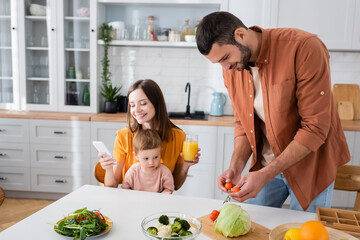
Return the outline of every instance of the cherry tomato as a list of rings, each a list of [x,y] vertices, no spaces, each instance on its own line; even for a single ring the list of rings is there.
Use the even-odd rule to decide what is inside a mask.
[[[231,182],[226,182],[225,186],[226,190],[231,190],[231,189],[233,186]]]
[[[220,212],[216,210],[213,210],[211,214],[210,215],[210,219],[213,221],[215,221],[217,218]]]
[[[94,214],[96,214],[99,218],[101,221],[101,222],[105,223],[105,219],[103,219],[103,218],[99,212],[95,211],[94,210]]]
[[[234,186],[236,187],[231,188],[231,192],[236,192],[240,191],[240,187]]]
[[[88,218],[83,216],[80,215],[82,214],[78,214],[77,218],[77,222],[80,223],[81,221],[88,220]]]

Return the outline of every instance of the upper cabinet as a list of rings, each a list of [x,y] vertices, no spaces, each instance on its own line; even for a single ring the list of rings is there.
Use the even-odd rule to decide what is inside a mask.
[[[17,32],[18,26],[16,15],[17,3],[16,1],[6,0],[2,0],[0,8],[0,108],[15,109],[19,108],[19,72],[17,68],[19,64],[17,55],[18,51],[18,46],[17,42],[18,36]]]
[[[96,61],[89,61],[97,58],[97,45],[96,0],[65,0],[61,1],[51,0],[19,0],[15,1],[3,0],[0,3],[0,85],[0,109],[51,111],[82,112],[98,112],[97,93]]]
[[[283,27],[298,28],[316,34],[325,44],[329,50],[360,50],[360,2],[355,0],[345,0],[341,1],[335,0],[320,0],[316,1],[306,0],[299,1],[295,0],[244,0],[240,1],[236,0],[229,0],[229,11],[239,17],[247,26],[258,25],[265,28],[274,28]]]
[[[353,35],[357,33],[359,43],[359,27],[355,28],[355,17],[360,15],[359,7],[355,6],[360,4],[359,1],[353,0],[345,0],[341,1],[333,0],[320,0],[316,1],[306,0],[301,1],[291,0],[273,0],[271,9],[273,12],[271,15],[271,23],[272,27],[290,27],[302,29],[315,34],[324,42],[328,49],[333,50],[358,50],[360,49],[353,40]]]

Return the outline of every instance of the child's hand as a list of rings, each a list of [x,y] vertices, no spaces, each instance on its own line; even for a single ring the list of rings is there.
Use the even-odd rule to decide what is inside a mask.
[[[116,162],[113,158],[112,156],[108,156],[106,153],[102,152],[103,153],[99,153],[98,156],[100,158],[99,161],[101,165],[104,170],[112,170],[114,165],[116,164]]]

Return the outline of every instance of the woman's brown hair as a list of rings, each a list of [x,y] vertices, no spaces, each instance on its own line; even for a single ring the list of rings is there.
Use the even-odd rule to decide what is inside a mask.
[[[163,141],[168,141],[172,139],[172,133],[171,129],[176,126],[169,120],[167,112],[166,104],[164,99],[163,94],[160,88],[156,82],[150,79],[143,80],[139,80],[131,85],[128,91],[127,98],[129,99],[130,93],[137,89],[142,89],[149,100],[153,105],[155,110],[154,123],[154,128],[158,131],[159,135]],[[127,119],[128,123],[128,127],[132,133],[136,132],[140,129],[142,129],[142,127],[130,113],[130,106],[128,103]]]

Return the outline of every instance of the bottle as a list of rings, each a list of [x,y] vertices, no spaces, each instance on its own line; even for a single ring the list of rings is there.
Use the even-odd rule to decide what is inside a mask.
[[[133,31],[132,36],[132,40],[142,40],[142,29],[140,24],[140,20],[138,17],[135,22],[134,30]]]
[[[147,31],[146,33],[147,37],[146,35],[146,40],[150,40],[151,41],[153,40],[154,28],[154,16],[148,16],[147,27]]]
[[[185,23],[182,27],[181,36],[181,41],[185,41],[185,35],[191,35],[192,33],[191,27],[190,27],[189,23],[189,19],[185,19]]]
[[[69,67],[69,71],[68,75],[70,76],[67,76],[71,79],[74,79],[75,77],[75,71],[74,67]]]
[[[197,23],[194,28],[194,35],[196,35],[197,30],[198,26],[200,23],[201,19],[199,19],[198,18]]]
[[[82,102],[84,106],[89,106],[90,104],[90,95],[88,85],[84,85],[83,93],[82,98]]]
[[[81,69],[78,67],[76,69],[76,79],[82,79],[83,78]]]

